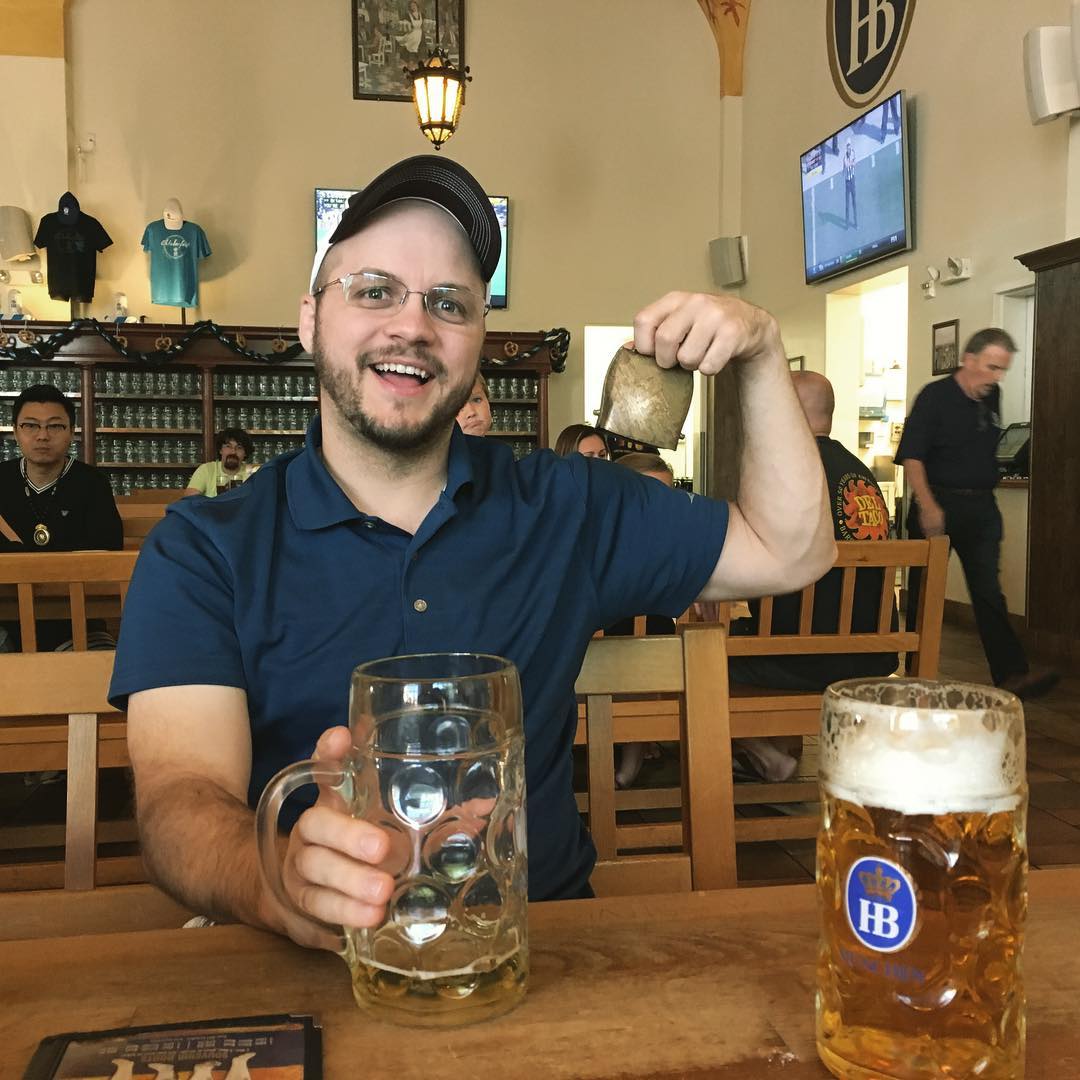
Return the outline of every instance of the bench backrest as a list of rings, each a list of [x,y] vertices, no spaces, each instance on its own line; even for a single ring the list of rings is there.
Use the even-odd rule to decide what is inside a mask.
[[[730,741],[718,737],[713,721],[726,693],[726,667],[723,657],[723,629],[716,627],[688,628],[680,636],[595,638],[590,643],[574,689],[586,702],[589,825],[599,858],[592,882],[598,894],[640,893],[723,887],[735,884],[732,829]],[[651,740],[659,734],[645,718],[630,716],[625,724],[614,720],[613,698],[660,695],[678,698],[677,734],[682,748],[682,821],[674,823],[622,825],[617,821],[613,758],[615,742]],[[675,853],[632,855],[628,850],[678,848]],[[715,781],[718,777],[727,779],[726,789]],[[629,703],[619,700],[615,708]]]
[[[87,622],[89,597],[91,608],[98,600],[111,598],[115,613],[121,611],[138,552],[79,551],[74,552],[13,553],[0,555],[0,587],[13,586],[17,596],[17,609],[23,652],[37,651],[36,620],[49,617],[71,618],[73,647],[78,652],[88,648]],[[51,606],[63,608],[60,612],[45,610]]]
[[[912,674],[935,678],[939,659],[949,542],[945,536],[926,540],[838,541],[835,567],[841,571],[842,579],[838,629],[835,634],[812,633],[815,587],[813,583],[801,591],[800,620],[797,634],[773,634],[772,627],[773,597],[761,599],[757,633],[730,637],[726,645],[729,656],[776,656],[806,654],[833,654],[906,652],[913,657]],[[921,568],[923,580],[916,628],[912,631],[894,629],[896,570]],[[861,568],[882,570],[876,629],[856,632],[852,627],[857,573]]]
[[[5,761],[4,770],[19,766],[22,753],[33,754],[47,734],[42,728],[66,727],[67,807],[65,834],[64,885],[72,889],[94,888],[96,865],[99,717],[119,714],[106,700],[115,654],[110,651],[5,654],[0,657],[0,684],[5,688],[0,697],[0,743]]]

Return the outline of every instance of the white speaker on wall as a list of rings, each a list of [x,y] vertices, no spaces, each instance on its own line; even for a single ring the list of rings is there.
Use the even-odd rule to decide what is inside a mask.
[[[744,284],[746,279],[745,236],[718,237],[709,242],[709,253],[714,283],[721,287],[732,287]]]
[[[1076,32],[1069,26],[1044,26],[1033,29],[1025,35],[1023,46],[1025,83],[1029,110],[1033,124],[1043,123],[1080,108],[1080,91],[1073,57],[1074,48],[1080,49],[1080,43],[1075,39],[1080,38],[1080,7],[1073,5],[1073,16]]]

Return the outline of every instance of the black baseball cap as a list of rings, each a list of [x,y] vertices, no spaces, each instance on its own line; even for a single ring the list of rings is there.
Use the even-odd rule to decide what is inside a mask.
[[[329,241],[332,245],[355,234],[375,211],[393,202],[404,199],[418,199],[432,202],[449,212],[461,225],[478,259],[482,280],[489,282],[497,266],[501,252],[501,235],[497,216],[485,192],[473,176],[462,166],[451,159],[432,154],[410,157],[392,165],[352,197]]]

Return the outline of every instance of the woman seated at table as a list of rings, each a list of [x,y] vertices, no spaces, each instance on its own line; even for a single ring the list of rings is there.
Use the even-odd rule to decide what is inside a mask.
[[[554,452],[559,456],[565,457],[575,452],[587,457],[607,460],[609,455],[605,440],[597,429],[585,424],[573,424],[565,428],[558,437],[554,446]]]

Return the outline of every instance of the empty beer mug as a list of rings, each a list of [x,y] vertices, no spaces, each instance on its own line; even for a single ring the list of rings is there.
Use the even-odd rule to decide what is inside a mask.
[[[1026,909],[1026,762],[1023,711],[1015,696],[992,687],[905,679],[845,681],[829,686],[823,698],[819,762],[823,820],[817,846],[817,881],[822,919],[817,985],[817,1049],[822,1060],[837,1077],[918,1080],[945,1077],[1017,1080],[1024,1072],[1025,999],[1020,965]]]
[[[296,911],[283,889],[277,842],[277,821],[282,801],[299,786],[317,783],[333,787],[345,812],[381,827],[390,839],[389,854],[380,867],[395,878],[384,924],[374,929],[342,928],[341,953],[350,969],[356,1002],[388,1020],[420,1026],[452,1026],[499,1016],[514,1007],[525,993],[528,970],[526,909],[527,887],[523,724],[519,678],[515,665],[500,657],[476,654],[429,654],[382,659],[361,665],[353,672],[350,698],[351,758],[342,762],[303,762],[287,767],[269,782],[260,799],[256,820],[262,870],[273,895],[288,911]]]

